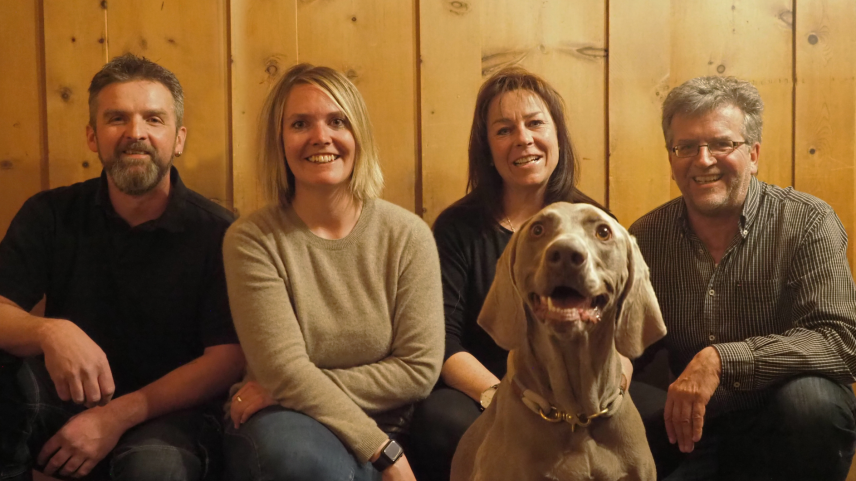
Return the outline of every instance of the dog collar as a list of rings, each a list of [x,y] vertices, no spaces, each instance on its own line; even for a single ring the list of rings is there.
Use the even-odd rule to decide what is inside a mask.
[[[549,422],[554,423],[565,422],[570,424],[573,433],[578,425],[584,428],[590,425],[593,419],[600,417],[609,417],[616,412],[624,396],[624,391],[620,388],[601,411],[591,414],[578,414],[574,415],[561,410],[552,405],[544,398],[533,391],[526,389],[518,378],[514,376],[513,369],[507,373],[511,385],[516,395],[520,397],[524,405],[543,419]]]

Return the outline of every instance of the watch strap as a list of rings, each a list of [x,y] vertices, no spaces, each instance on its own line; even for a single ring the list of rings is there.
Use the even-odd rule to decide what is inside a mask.
[[[373,461],[372,464],[378,472],[382,472],[395,463],[404,453],[403,448],[394,440],[390,439],[383,447],[377,460]]]

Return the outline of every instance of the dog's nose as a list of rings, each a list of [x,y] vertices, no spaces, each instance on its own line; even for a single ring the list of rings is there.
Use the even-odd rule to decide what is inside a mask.
[[[561,268],[577,268],[585,264],[587,257],[586,251],[570,239],[564,239],[561,241],[554,242],[548,249],[546,253],[546,259],[548,264],[554,267]]]

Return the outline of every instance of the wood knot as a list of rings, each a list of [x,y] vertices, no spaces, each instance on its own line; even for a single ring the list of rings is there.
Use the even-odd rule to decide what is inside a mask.
[[[70,101],[72,94],[72,90],[68,87],[61,87],[59,91],[60,97],[61,97],[63,101],[68,102]]]
[[[720,74],[721,74],[725,72],[726,68],[724,65],[721,64],[717,66],[716,71]]]
[[[105,37],[104,39],[103,37],[98,39],[98,43],[103,44],[105,43]]]
[[[173,45],[177,45],[177,43],[175,39],[173,38],[166,38],[167,42]]]
[[[0,162],[0,170],[9,170],[13,169],[14,163],[13,165],[13,161],[9,160],[3,160],[1,161]]]
[[[468,3],[459,0],[449,2],[450,7],[449,11],[455,14],[462,15],[468,13],[470,7]]]
[[[106,10],[108,7],[107,1],[106,0],[102,0],[100,4],[101,8]]]
[[[148,43],[146,39],[144,38],[140,38],[139,44],[141,48],[141,49],[146,50],[148,46]]]
[[[812,155],[814,155],[816,153],[816,149],[814,148],[810,148],[809,150],[809,154]]]
[[[358,76],[357,72],[353,69],[348,69],[345,73],[348,78],[348,79],[352,80],[352,81],[358,77]]]
[[[71,41],[72,43],[76,42],[76,37],[72,36],[74,37],[71,37]]]
[[[357,20],[357,18],[358,17],[355,16],[351,17],[351,21],[354,22],[358,21]]]
[[[814,45],[818,43],[819,39],[817,35],[815,34],[810,34],[808,37],[808,43],[812,45]]]
[[[88,161],[83,161],[82,163],[82,167],[85,168],[89,168],[90,165]]]
[[[274,77],[277,75],[278,71],[278,66],[276,62],[277,61],[272,60],[270,61],[269,61],[265,69],[265,71],[270,77]]]

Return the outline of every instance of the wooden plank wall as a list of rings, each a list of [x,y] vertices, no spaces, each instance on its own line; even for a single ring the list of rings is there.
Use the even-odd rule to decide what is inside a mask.
[[[258,115],[265,94],[286,69],[300,62],[324,63],[347,73],[363,92],[372,117],[386,179],[385,198],[421,214],[430,224],[447,205],[465,194],[468,134],[476,92],[484,77],[505,65],[521,65],[542,75],[563,94],[581,169],[580,185],[585,192],[608,205],[625,225],[679,193],[670,176],[659,124],[659,107],[669,88],[697,75],[734,75],[751,80],[760,90],[767,107],[759,178],[813,193],[833,205],[850,233],[856,226],[856,86],[854,82],[856,3],[844,0],[735,0],[718,2],[666,0],[588,0],[579,2],[515,0],[130,0],[109,3],[96,0],[18,0],[0,4],[0,58],[6,68],[0,84],[0,235],[27,196],[43,188],[61,186],[96,176],[101,164],[84,142],[88,80],[107,59],[127,51],[148,56],[174,71],[185,86],[188,147],[177,164],[189,186],[242,214],[266,202],[259,187],[256,144]]]
[[[108,58],[129,51],[146,56],[173,70],[185,86],[188,147],[177,163],[188,186],[243,214],[264,204],[257,177],[256,151],[257,119],[265,94],[286,69],[299,62],[326,64],[346,72],[365,95],[381,152],[386,181],[385,198],[421,214],[430,224],[445,207],[465,193],[468,134],[476,92],[484,77],[505,65],[521,65],[542,75],[564,95],[581,169],[582,190],[608,205],[625,225],[677,194],[669,169],[659,124],[660,105],[669,88],[698,75],[732,75],[749,79],[759,88],[767,106],[759,178],[780,185],[791,185],[829,201],[852,236],[856,227],[856,2],[849,0],[731,0],[725,1],[645,0],[532,1],[528,0],[165,0],[16,0],[0,2],[0,121],[0,236],[26,198],[41,189],[65,185],[99,175],[100,163],[84,144],[88,80]],[[853,267],[855,241],[848,252]]]

